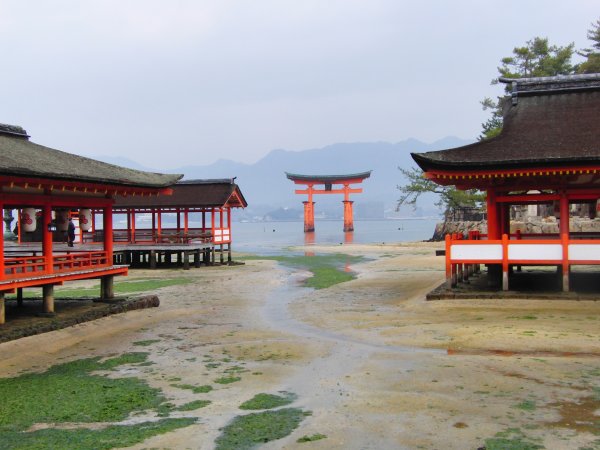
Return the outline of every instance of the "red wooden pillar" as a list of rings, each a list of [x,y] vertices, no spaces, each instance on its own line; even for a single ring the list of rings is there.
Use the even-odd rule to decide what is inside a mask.
[[[131,212],[131,242],[134,243],[136,242],[136,214],[135,209],[132,209]]]
[[[53,257],[52,232],[48,230],[52,220],[51,213],[51,207],[49,204],[45,204],[42,209],[42,247],[43,253],[45,260],[45,269],[46,273],[53,273]]]
[[[501,238],[499,223],[498,210],[496,200],[496,194],[494,189],[490,188],[487,192],[487,213],[488,235],[488,239],[493,240]]]
[[[187,237],[189,225],[189,210],[187,207],[184,211],[184,232]]]
[[[126,217],[126,224],[127,232],[126,230],[127,236],[127,242],[133,242],[133,235],[131,231],[132,230],[131,225],[131,210],[127,209],[125,213]]]
[[[21,219],[21,209],[18,209],[17,212],[17,242],[20,244],[22,240]]]
[[[0,280],[5,278],[5,274],[4,253],[4,233],[0,233]],[[4,204],[0,203],[0,211],[3,211]],[[4,304],[0,305],[0,309],[2,309],[2,313],[3,315]],[[2,303],[4,301],[3,297],[2,299]]]
[[[314,232],[315,228],[314,221],[314,202],[310,201],[304,201],[304,232]]]
[[[152,210],[151,208],[152,224],[152,240],[155,241],[156,233],[156,218],[155,214],[156,212],[154,208]]]
[[[113,228],[112,205],[107,205],[103,207],[103,220],[104,242],[104,250],[107,254],[106,259],[107,257],[106,263],[111,266],[113,262]]]
[[[314,213],[313,190],[313,184],[307,186],[308,196],[308,200],[303,202],[304,206],[304,232],[312,232],[315,230],[314,219]]]
[[[157,242],[160,242],[162,231],[162,220],[161,213],[162,215],[162,210],[159,208],[157,211]]]
[[[181,212],[180,208],[177,208],[176,211],[176,221],[177,233],[179,234],[181,230]]]
[[[344,206],[344,227],[343,231],[345,232],[349,232],[354,230],[353,223],[353,201],[348,200],[344,200],[343,202]]]
[[[215,208],[212,208],[211,211],[211,232],[213,237],[213,241],[214,243],[215,231]]]
[[[349,185],[345,183],[344,188],[344,198],[343,202],[344,208],[344,226],[343,231],[345,232],[354,231],[353,222],[353,202],[349,200]]]
[[[447,287],[452,288],[452,280],[451,257],[451,236],[448,232],[445,237],[445,251],[446,269],[446,273]]]
[[[562,191],[560,195],[560,234],[562,246],[562,288],[564,292],[569,292],[569,260],[568,251],[569,237],[570,219],[568,198],[565,191]]]
[[[502,290],[505,291],[509,290],[509,276],[508,251],[509,237],[507,234],[503,234],[502,237]]]

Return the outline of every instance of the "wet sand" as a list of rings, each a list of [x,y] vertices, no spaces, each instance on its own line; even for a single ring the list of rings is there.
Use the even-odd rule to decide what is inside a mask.
[[[283,268],[272,261],[249,261],[242,266],[204,268],[192,270],[132,271],[131,278],[164,277],[193,278],[193,283],[160,289],[161,307],[109,317],[58,331],[0,344],[0,371],[5,377],[26,370],[41,370],[57,362],[92,356],[103,356],[134,351],[148,351],[153,365],[127,371],[162,389],[175,405],[201,398],[213,401],[206,409],[176,414],[199,417],[198,424],[150,439],[132,448],[211,449],[221,427],[243,412],[237,406],[261,392],[293,391],[299,397],[293,405],[312,412],[290,436],[267,444],[260,448],[363,449],[476,449],[497,433],[513,427],[550,449],[590,447],[597,439],[600,416],[600,302],[520,300],[448,300],[425,302],[425,294],[443,281],[443,258],[433,256],[439,244],[417,243],[413,244],[311,246],[314,252],[338,252],[369,257],[368,261],[349,267],[358,273],[358,279],[318,291],[299,287],[305,272]],[[176,384],[211,385],[216,389],[206,394],[196,394],[171,386]],[[239,382],[220,386],[213,381],[233,370],[242,370]],[[297,438],[317,433],[328,435],[324,440],[299,444]],[[134,342],[155,339],[159,340],[148,347],[135,346]]]

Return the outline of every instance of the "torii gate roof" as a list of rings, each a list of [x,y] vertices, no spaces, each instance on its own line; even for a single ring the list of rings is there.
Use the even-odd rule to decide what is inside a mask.
[[[285,172],[287,178],[294,181],[301,181],[323,183],[340,183],[346,181],[357,180],[353,182],[359,182],[365,179],[370,177],[372,171],[370,169],[369,171],[351,174],[335,175],[315,175],[297,174]]]

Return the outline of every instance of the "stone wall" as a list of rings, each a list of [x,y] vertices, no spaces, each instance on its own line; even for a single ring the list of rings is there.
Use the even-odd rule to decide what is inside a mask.
[[[538,217],[530,217],[525,221],[511,221],[510,227],[512,233],[516,233],[518,229],[525,234],[545,234],[543,233],[556,234],[559,232],[559,222],[554,216],[544,218]],[[439,241],[444,240],[446,234],[451,233],[461,233],[465,235],[472,230],[477,230],[484,234],[487,233],[487,222],[485,220],[476,222],[470,221],[437,223],[431,241]],[[570,220],[570,232],[587,233],[585,232],[594,233],[595,232],[600,233],[600,218],[591,219],[582,217],[572,217]]]

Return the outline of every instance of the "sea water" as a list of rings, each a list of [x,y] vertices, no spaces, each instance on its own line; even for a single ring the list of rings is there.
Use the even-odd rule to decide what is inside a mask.
[[[332,221],[324,220],[315,222],[315,231],[311,233],[303,233],[303,222],[232,222],[233,251],[263,254],[275,254],[289,246],[304,245],[359,243],[374,244],[428,240],[432,237],[436,224],[440,219],[430,219],[380,220],[354,220],[354,232],[343,232],[343,221]]]

